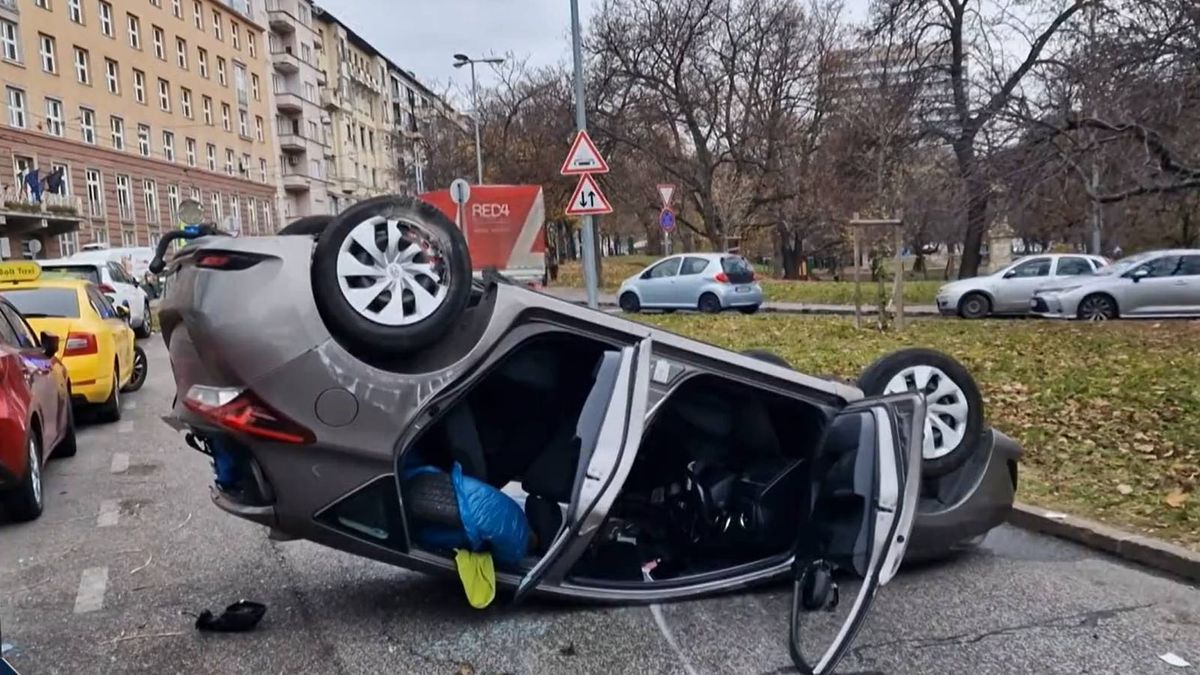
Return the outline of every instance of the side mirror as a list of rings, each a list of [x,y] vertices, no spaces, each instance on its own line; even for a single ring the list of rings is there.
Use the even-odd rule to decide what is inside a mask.
[[[41,332],[40,337],[41,346],[47,358],[53,358],[58,352],[60,345],[60,338],[54,334],[46,332]]]
[[[643,280],[651,278],[652,270],[647,270],[640,275],[640,279],[644,279]]]
[[[1151,270],[1146,267],[1141,267],[1134,270],[1128,275],[1135,283],[1139,282],[1143,278],[1150,276]]]
[[[1009,279],[1014,277],[1017,276],[1017,271],[1014,269],[1006,272],[1003,276],[1004,279]]]

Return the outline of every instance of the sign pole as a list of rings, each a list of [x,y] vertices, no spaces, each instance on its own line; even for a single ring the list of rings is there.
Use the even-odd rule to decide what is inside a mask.
[[[583,75],[581,35],[578,0],[571,0],[570,6],[571,12],[574,72],[574,81],[577,129],[581,132],[586,131],[585,93]],[[592,215],[584,215],[582,222],[582,240],[585,284],[587,292],[587,303],[590,308],[598,309],[598,282],[597,275],[594,220]]]

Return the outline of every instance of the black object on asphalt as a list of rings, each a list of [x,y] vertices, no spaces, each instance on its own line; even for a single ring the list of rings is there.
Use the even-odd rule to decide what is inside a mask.
[[[196,619],[195,626],[198,630],[214,632],[246,632],[254,629],[265,615],[267,608],[264,604],[242,600],[228,606],[218,618],[209,610],[204,610]]]

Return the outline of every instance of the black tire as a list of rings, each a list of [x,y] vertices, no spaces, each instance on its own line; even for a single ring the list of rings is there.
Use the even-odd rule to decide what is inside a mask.
[[[97,409],[97,415],[100,420],[104,422],[116,422],[120,420],[122,416],[122,412],[120,401],[119,368],[114,364],[113,381],[113,386],[109,396]]]
[[[618,303],[622,311],[629,313],[637,313],[641,310],[640,302],[635,293],[627,291],[620,296]]]
[[[153,330],[152,321],[152,316],[149,303],[144,304],[144,311],[143,315],[144,319],[142,324],[139,328],[135,330],[135,336],[140,339],[149,339],[152,335]]]
[[[144,351],[141,346],[135,344],[134,351],[134,355],[133,374],[130,381],[123,389],[124,392],[135,392],[141,389],[145,382],[148,374],[148,360]]]
[[[351,207],[333,220],[320,236],[314,253],[312,280],[316,304],[330,332],[350,349],[362,355],[385,359],[402,356],[429,346],[445,335],[457,322],[467,305],[472,284],[472,266],[465,238],[453,222],[433,206],[410,197],[388,196],[366,200]],[[431,257],[425,250],[417,254],[431,265],[438,265],[440,278],[445,281],[445,295],[441,303],[425,317],[406,325],[388,325],[372,320],[355,309],[344,296],[339,285],[338,260],[341,248],[354,228],[373,218],[401,220],[410,230],[415,242],[418,235],[440,257]],[[390,288],[381,291],[372,304],[391,292]],[[438,284],[431,276],[423,276],[427,283]],[[365,277],[350,277],[363,282]]]
[[[942,447],[943,454],[937,458],[923,457],[922,468],[924,476],[937,477],[945,475],[961,467],[970,457],[981,441],[984,433],[983,400],[977,385],[973,378],[959,362],[947,355],[933,350],[920,348],[909,348],[896,351],[877,360],[866,369],[858,379],[858,385],[868,397],[883,395],[891,379],[906,369],[916,366],[931,366],[947,376],[961,392],[967,407],[966,419],[960,422],[948,415],[937,415],[943,423],[956,429],[961,424],[964,429],[962,437],[958,443],[949,448]],[[928,410],[926,414],[936,414],[933,410]],[[932,378],[928,385],[935,384]],[[931,392],[918,392],[926,395]],[[927,405],[934,402],[927,400]]]
[[[43,513],[45,489],[42,480],[42,462],[36,427],[30,426],[31,435],[26,442],[26,453],[33,455],[30,461],[26,461],[26,468],[20,484],[10,493],[3,496],[3,505],[8,516],[14,521],[25,522],[37,519]],[[33,470],[35,461],[37,470]]]
[[[463,526],[456,495],[450,475],[443,473],[421,473],[407,480],[403,485],[403,498],[408,517],[415,522],[457,528]]]
[[[74,457],[77,453],[77,440],[74,411],[69,401],[68,396],[67,411],[68,416],[66,434],[53,451],[51,456],[54,458],[67,458]]]
[[[739,312],[745,315],[752,315],[758,312],[761,306],[756,304],[757,305],[743,306],[737,308]]]
[[[756,349],[741,351],[742,355],[775,365],[790,369],[794,369],[792,365],[784,358],[768,350]]]
[[[305,216],[293,221],[280,230],[277,234],[282,235],[297,235],[318,236],[324,232],[327,227],[335,218],[330,215],[315,215],[311,216]]]
[[[972,292],[965,295],[960,301],[958,311],[959,315],[965,319],[979,319],[984,318],[990,315],[992,310],[992,304],[990,299],[987,295],[977,292]]]
[[[1077,311],[1077,317],[1082,320],[1095,321],[1113,320],[1119,318],[1118,305],[1113,297],[1105,293],[1095,293],[1087,296],[1080,301]]]
[[[720,313],[723,309],[719,299],[714,293],[704,293],[699,297],[698,308],[700,312],[711,314]]]

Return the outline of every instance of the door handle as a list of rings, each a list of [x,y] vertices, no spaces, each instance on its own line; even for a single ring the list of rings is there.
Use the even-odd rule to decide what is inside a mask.
[[[1174,283],[1173,281],[1173,285],[1180,286],[1187,286],[1189,282],[1185,281],[1175,281]]]

